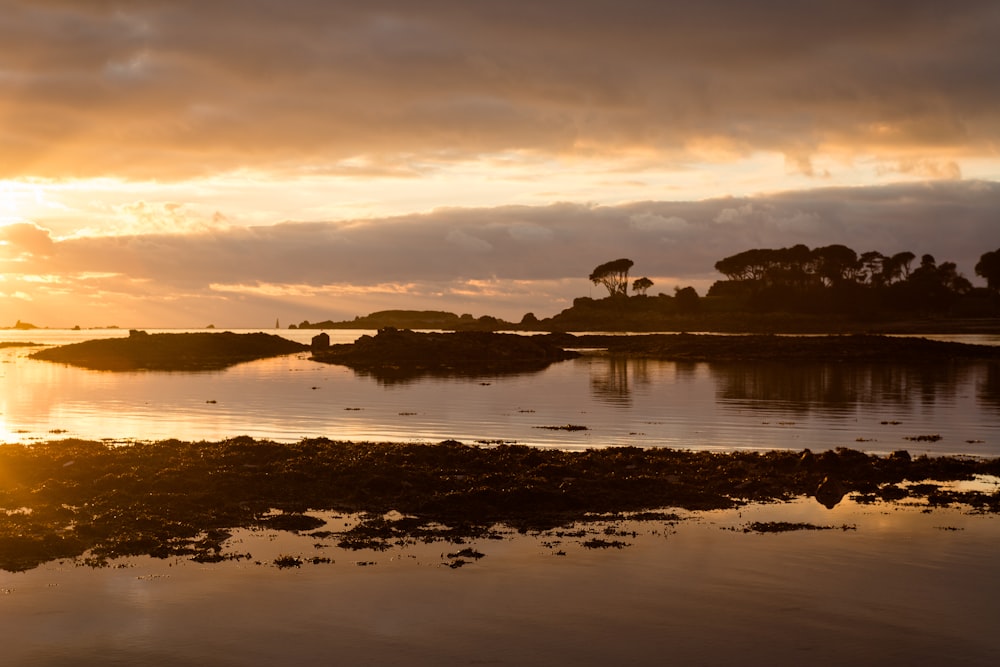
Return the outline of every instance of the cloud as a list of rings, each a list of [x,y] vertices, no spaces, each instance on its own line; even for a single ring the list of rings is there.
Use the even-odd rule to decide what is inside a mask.
[[[130,3],[57,0],[7,0],[0,32],[5,64],[0,72],[0,177],[32,174],[42,177],[117,175],[129,178],[181,179],[251,167],[267,171],[335,169],[354,160],[411,174],[425,160],[463,161],[512,150],[564,155],[607,154],[633,147],[683,159],[693,147],[712,145],[733,154],[780,151],[803,173],[812,173],[814,153],[877,155],[889,163],[921,155],[944,164],[964,156],[994,154],[1000,121],[1000,73],[994,51],[1000,34],[1000,7],[993,1],[877,3],[848,0],[811,2],[722,0],[700,3],[623,0],[618,3],[511,0],[501,3],[471,3],[454,0],[344,2],[245,0],[148,0]]]
[[[30,223],[14,223],[0,226],[0,252],[16,257],[24,255],[45,256],[51,253],[54,244],[48,231]]]
[[[434,213],[349,222],[284,223],[250,228],[230,228],[183,234],[81,237],[52,241],[43,230],[27,225],[0,228],[7,242],[33,251],[3,265],[6,291],[50,297],[49,306],[59,294],[68,304],[161,303],[157,316],[176,319],[200,303],[211,304],[197,320],[235,318],[252,302],[274,310],[280,304],[302,318],[352,317],[375,309],[429,307],[519,318],[525,311],[553,315],[590,290],[586,277],[597,264],[622,256],[634,260],[634,274],[649,276],[662,289],[693,284],[702,292],[720,276],[712,269],[717,260],[753,247],[784,247],[800,243],[813,247],[840,243],[861,251],[932,253],[940,261],[955,261],[968,278],[976,280],[972,268],[983,253],[1000,247],[1000,183],[943,181],[934,183],[863,188],[829,188],[756,197],[683,202],[652,201],[612,206],[565,204],[441,210]]]
[[[664,217],[666,216],[650,213],[641,213],[631,217],[629,223],[635,230],[648,231],[677,232],[689,228],[689,223],[684,219],[677,216]]]
[[[911,158],[900,160],[892,164],[881,164],[876,167],[876,172],[880,175],[897,173],[902,174],[913,174],[925,179],[934,180],[942,179],[957,180],[962,178],[961,167],[954,161],[941,161],[930,159]]]
[[[493,246],[488,242],[470,234],[460,229],[452,229],[446,233],[445,239],[448,243],[470,253],[479,254],[489,253],[493,250]]]

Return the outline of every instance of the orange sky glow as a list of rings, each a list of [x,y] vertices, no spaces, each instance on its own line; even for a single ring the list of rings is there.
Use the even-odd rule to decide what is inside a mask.
[[[703,293],[718,276],[714,262],[746,248],[842,243],[860,251],[932,253],[981,285],[972,268],[981,254],[1000,246],[1000,5],[992,1],[828,2],[708,0],[704,2],[507,0],[503,2],[260,0],[5,0],[0,22],[0,328],[21,320],[44,326],[243,327],[338,319],[390,308],[434,309],[519,320],[525,312],[553,316],[578,296],[601,295],[585,278],[597,264],[622,256],[635,260],[634,273],[653,279],[652,294],[691,284]]]

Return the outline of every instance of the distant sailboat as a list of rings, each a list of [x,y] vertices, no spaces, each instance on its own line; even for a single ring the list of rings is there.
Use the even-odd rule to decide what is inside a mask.
[[[275,327],[275,329],[280,329],[280,323],[278,318],[276,318]]]

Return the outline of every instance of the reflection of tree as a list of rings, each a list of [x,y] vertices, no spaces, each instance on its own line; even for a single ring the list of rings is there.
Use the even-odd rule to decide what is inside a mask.
[[[984,364],[983,372],[980,375],[980,379],[977,384],[977,393],[979,400],[996,408],[1000,408],[1000,363],[993,362]]]
[[[611,403],[626,405],[631,403],[629,380],[629,357],[611,355],[595,361],[591,366],[591,375],[590,379],[591,389],[593,393]]]
[[[874,403],[891,406],[905,406],[916,400],[928,404],[955,396],[969,382],[974,363],[949,363],[908,366],[893,364],[812,363],[802,364],[757,363],[753,364],[710,364],[710,372],[715,380],[719,399],[737,402],[748,408],[769,408],[780,402],[783,409],[805,414],[814,410],[840,412],[859,403]],[[1000,371],[997,372],[996,396],[1000,399]]]
[[[697,375],[698,366],[704,362],[678,361],[674,363],[676,377],[681,380],[693,381]]]
[[[605,399],[608,403],[627,405],[631,403],[631,390],[634,385],[647,385],[651,383],[650,366],[651,360],[644,358],[630,358],[626,356],[610,355],[605,357],[596,358],[590,367],[591,371],[590,383],[593,394],[598,397]]]
[[[538,368],[532,369],[525,368],[517,370],[478,370],[454,368],[444,369],[386,367],[364,368],[352,368],[356,376],[373,378],[379,385],[387,386],[412,384],[431,379],[479,380],[486,381],[511,377],[536,375],[544,371],[549,364],[545,364]]]

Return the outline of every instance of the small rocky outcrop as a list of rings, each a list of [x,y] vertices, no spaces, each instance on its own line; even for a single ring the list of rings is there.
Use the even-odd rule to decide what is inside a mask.
[[[832,509],[839,504],[847,492],[843,485],[834,477],[830,476],[826,476],[818,486],[815,493],[815,497],[817,501],[828,509]]]
[[[340,364],[389,379],[398,379],[425,374],[466,375],[537,371],[543,369],[552,363],[577,357],[580,353],[566,350],[545,338],[475,331],[444,333],[429,333],[383,328],[374,336],[364,335],[352,344],[333,345],[326,350],[314,350],[312,359],[325,363]]]
[[[320,351],[327,350],[330,346],[330,336],[324,332],[312,337],[311,342],[311,349],[314,351]]]

